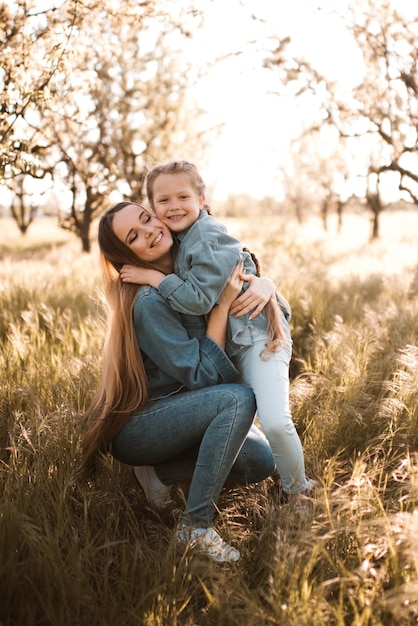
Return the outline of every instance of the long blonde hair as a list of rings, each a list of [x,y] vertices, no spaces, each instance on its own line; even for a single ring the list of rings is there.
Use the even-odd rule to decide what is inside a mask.
[[[161,267],[141,261],[126,245],[117,238],[113,230],[113,218],[116,213],[127,206],[137,204],[128,201],[117,204],[103,214],[99,222],[98,237],[100,257],[107,307],[107,328],[102,357],[102,374],[98,389],[89,408],[84,416],[85,431],[82,446],[82,465],[85,470],[91,469],[94,465],[97,454],[109,452],[110,443],[128,417],[142,409],[148,399],[148,389],[147,378],[142,357],[135,333],[132,309],[139,285],[122,282],[119,273],[123,265],[127,263],[139,266],[163,271]]]

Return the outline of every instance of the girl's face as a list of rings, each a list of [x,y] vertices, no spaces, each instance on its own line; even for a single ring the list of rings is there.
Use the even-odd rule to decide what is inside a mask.
[[[170,230],[164,223],[144,209],[136,205],[128,205],[116,213],[115,212],[112,223],[113,230],[118,239],[127,245],[136,255],[140,260],[152,263],[158,262],[159,264],[166,263],[171,267],[171,258],[170,251],[173,244],[173,239]]]
[[[192,185],[187,174],[181,173],[173,174],[160,174],[156,179],[153,185],[153,207],[158,218],[162,220],[169,228],[173,232],[178,233],[186,230],[195,223],[204,204],[205,199],[204,196],[200,196]]]

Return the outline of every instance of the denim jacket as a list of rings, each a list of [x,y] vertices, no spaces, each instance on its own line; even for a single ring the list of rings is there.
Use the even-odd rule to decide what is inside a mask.
[[[174,310],[184,314],[207,315],[218,302],[221,293],[234,267],[241,261],[246,273],[256,275],[256,268],[250,254],[242,250],[240,241],[228,234],[224,225],[218,222],[203,209],[196,222],[186,231],[178,235],[179,245],[174,267],[174,274],[170,274],[159,283],[159,291]],[[238,346],[253,343],[251,330],[267,332],[267,319],[264,311],[251,321],[248,314],[240,318],[229,316],[226,351],[231,357],[239,350]],[[283,296],[277,292],[276,296],[286,319],[290,319],[290,306]],[[243,291],[249,287],[248,283],[244,283]]]
[[[203,317],[180,314],[172,309],[155,288],[149,287],[140,287],[134,303],[133,312],[135,331],[139,347],[142,353],[148,381],[150,397],[152,399],[163,397],[182,390],[191,390],[222,383],[232,382],[237,377],[237,370],[219,345],[206,335],[206,323]]]

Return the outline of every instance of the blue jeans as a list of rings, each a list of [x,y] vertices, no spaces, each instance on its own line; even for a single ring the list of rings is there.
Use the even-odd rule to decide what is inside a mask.
[[[225,482],[245,483],[262,480],[271,474],[274,468],[274,462],[268,442],[258,430],[252,427],[255,411],[255,397],[250,389],[236,384],[222,384],[173,395],[161,399],[149,401],[140,413],[128,419],[112,442],[112,454],[121,462],[131,465],[154,465],[160,479],[167,483],[191,482],[183,522],[206,528],[212,524],[220,492]]]

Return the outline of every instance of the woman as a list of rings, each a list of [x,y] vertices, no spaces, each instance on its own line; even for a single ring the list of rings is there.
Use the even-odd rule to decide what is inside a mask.
[[[139,205],[124,201],[106,212],[100,219],[98,237],[109,312],[109,321],[103,356],[103,374],[99,388],[87,415],[87,426],[83,444],[84,466],[91,467],[98,452],[110,451],[121,462],[136,466],[136,475],[150,501],[161,507],[168,501],[170,484],[190,481],[187,503],[177,535],[179,541],[196,545],[217,561],[237,561],[240,555],[238,550],[224,542],[213,527],[218,497],[226,480],[241,484],[263,480],[273,472],[274,463],[270,447],[261,432],[252,425],[255,412],[255,400],[250,388],[231,383],[238,373],[224,350],[229,309],[243,285],[239,267],[234,270],[218,304],[208,317],[207,327],[203,317],[182,315],[172,310],[155,289],[122,282],[119,272],[126,262],[168,273],[172,271],[172,237],[169,228]]]

